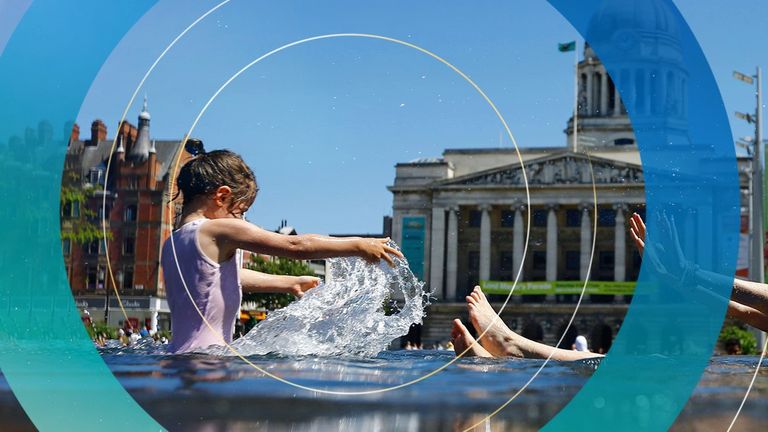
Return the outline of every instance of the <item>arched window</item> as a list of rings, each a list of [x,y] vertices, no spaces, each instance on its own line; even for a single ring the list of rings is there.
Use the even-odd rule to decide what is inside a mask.
[[[564,334],[562,341],[557,347],[568,350],[571,350],[579,333],[578,331],[578,327],[572,324],[569,328],[567,321],[562,323],[558,327],[557,332],[555,336],[559,338]],[[566,327],[568,328],[566,332]]]

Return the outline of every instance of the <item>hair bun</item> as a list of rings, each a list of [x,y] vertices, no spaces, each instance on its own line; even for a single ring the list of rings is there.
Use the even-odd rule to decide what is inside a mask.
[[[190,138],[186,140],[185,146],[185,150],[189,153],[194,156],[199,156],[197,155],[205,154],[204,143],[199,139],[194,138]]]

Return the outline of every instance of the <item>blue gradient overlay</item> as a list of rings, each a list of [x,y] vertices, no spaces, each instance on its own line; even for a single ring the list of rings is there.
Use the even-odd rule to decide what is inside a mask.
[[[67,282],[61,254],[59,199],[63,162],[72,125],[87,91],[101,66],[120,39],[155,2],[150,0],[123,2],[38,0],[30,6],[8,43],[0,59],[0,144],[0,196],[3,202],[0,208],[0,238],[3,242],[0,261],[0,368],[29,417],[39,430],[91,430],[102,428],[112,431],[163,430],[127,393],[105,365],[85,332]]]
[[[124,2],[83,1],[76,4],[51,0],[33,2],[0,58],[0,93],[3,99],[0,124],[0,196],[4,200],[0,212],[0,237],[4,243],[0,257],[0,368],[23,407],[39,430],[107,428],[111,430],[156,430],[163,429],[132,400],[99,357],[82,326],[63,270],[59,227],[59,197],[62,167],[71,125],[94,76],[124,33],[155,3],[151,0]],[[650,242],[659,230],[656,215],[673,216],[686,257],[703,269],[724,275],[734,274],[739,232],[739,195],[735,153],[721,97],[701,49],[674,5],[669,0],[549,0],[584,36],[607,67],[628,108],[636,132],[645,173]],[[684,406],[709,359],[723,319],[731,287],[726,278],[701,290],[666,281],[653,266],[643,265],[634,300],[609,355],[579,394],[546,427],[550,430],[666,430]]]
[[[627,106],[640,149],[645,178],[649,240],[670,251],[675,246],[665,238],[653,237],[662,229],[657,217],[666,214],[676,227],[685,257],[703,270],[733,276],[736,264],[739,228],[739,188],[734,146],[723,103],[710,68],[693,34],[670,0],[550,0],[551,4],[582,34],[605,65]],[[701,289],[671,281],[650,265],[646,252],[634,299],[612,348],[594,375],[572,401],[546,426],[546,430],[608,430],[612,431],[667,430],[686,403],[708,362],[721,327],[732,285],[727,276]],[[661,264],[672,270],[677,264],[668,260]]]

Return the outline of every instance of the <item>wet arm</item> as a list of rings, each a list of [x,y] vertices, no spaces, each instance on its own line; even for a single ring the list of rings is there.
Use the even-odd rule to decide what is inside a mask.
[[[694,274],[692,279],[694,283],[703,287],[708,288],[714,285],[732,284],[731,300],[750,309],[758,311],[763,314],[768,314],[768,285],[730,277],[699,269],[697,269]]]
[[[728,307],[728,311],[727,313],[728,317],[740,320],[760,330],[768,332],[768,315],[756,309],[746,306],[745,305],[734,301],[730,301]]]
[[[248,269],[240,269],[240,279],[243,292],[250,293],[285,293],[290,292],[298,282],[298,277],[292,276],[268,274]]]
[[[277,293],[284,293],[291,294],[299,298],[303,297],[305,292],[320,285],[320,279],[314,276],[305,276],[271,275],[247,269],[241,269],[240,277],[242,289],[246,292]]]
[[[387,243],[388,239],[377,239],[353,237],[339,238],[310,234],[288,236],[267,231],[245,221],[234,219],[217,219],[205,224],[202,229],[209,230],[210,234],[225,251],[231,254],[237,249],[242,249],[254,252],[303,260],[339,257],[359,256],[371,262],[384,260],[393,266],[393,257],[402,257],[402,253],[391,247]]]

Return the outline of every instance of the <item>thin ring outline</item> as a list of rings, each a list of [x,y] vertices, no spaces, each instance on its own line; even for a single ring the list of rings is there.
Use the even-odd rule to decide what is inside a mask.
[[[119,135],[115,135],[105,169],[104,186],[102,201],[102,228],[103,240],[105,243],[105,258],[108,276],[123,315],[131,330],[133,330],[133,327],[129,320],[116,285],[109,256],[108,240],[107,236],[106,201],[108,179],[113,156]],[[232,0],[225,0],[210,9],[194,21],[187,27],[166,47],[149,68],[141,80],[131,96],[118,124],[121,125],[124,121],[131,106],[144,83],[159,62],[166,54],[181,38],[201,21],[218,9]],[[108,308],[107,303],[104,308]]]
[[[213,101],[231,82],[255,64],[279,52],[291,47],[317,40],[346,37],[353,37],[375,39],[396,43],[419,51],[439,61],[450,68],[471,85],[487,102],[503,125],[514,146],[521,165],[528,205],[530,209],[530,196],[527,177],[524,164],[515,139],[507,123],[495,105],[482,89],[463,72],[441,57],[419,46],[394,38],[379,35],[359,33],[337,33],[316,36],[303,39],[286,44],[270,51],[251,62],[242,68],[226,81],[213,95],[203,107],[180,144],[180,149],[182,149],[202,116]],[[419,378],[394,386],[372,390],[358,391],[333,391],[314,388],[297,384],[268,372],[250,361],[224,340],[223,336],[216,331],[205,318],[193,300],[181,271],[177,259],[176,266],[188,297],[205,324],[215,334],[220,337],[223,345],[236,356],[265,375],[285,384],[305,390],[323,394],[348,395],[361,395],[381,393],[406,387],[428,378],[443,370],[455,362],[471,349],[474,344],[445,364]],[[174,184],[182,151],[178,151],[176,159],[173,166],[170,184]],[[497,314],[496,319],[503,310],[511,296],[522,272],[522,265],[516,276],[513,286],[504,304]],[[522,259],[524,260],[528,245],[530,230],[530,210],[527,215],[527,226],[525,246]],[[175,244],[171,235],[172,249],[176,255]],[[476,343],[486,334],[487,330],[477,338]]]

